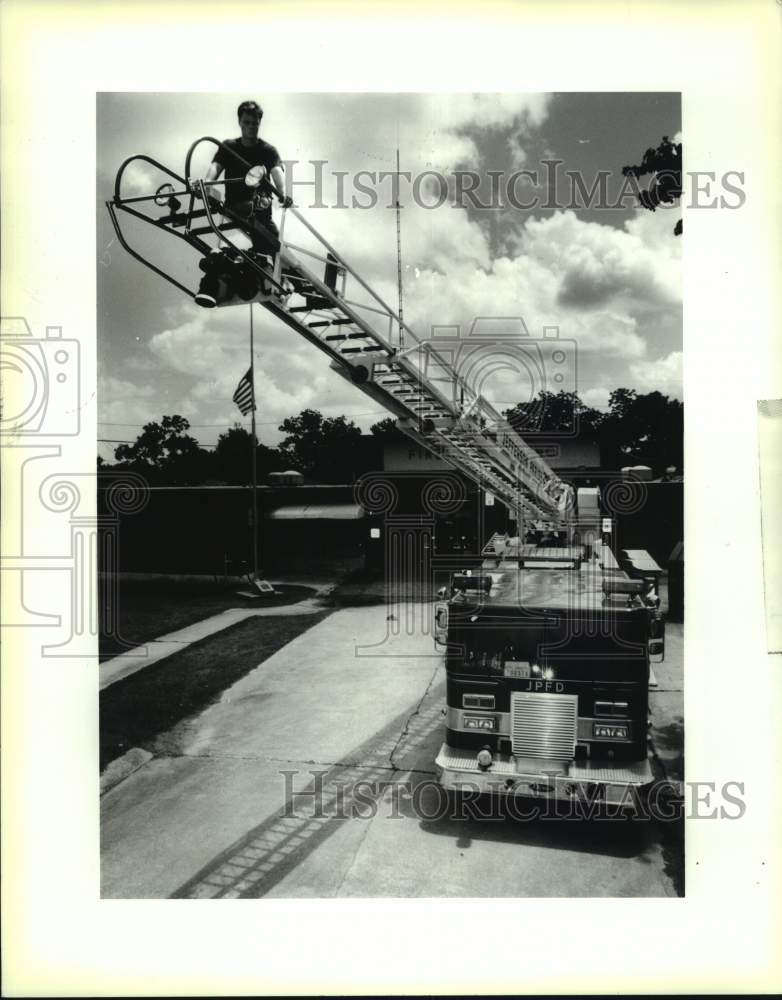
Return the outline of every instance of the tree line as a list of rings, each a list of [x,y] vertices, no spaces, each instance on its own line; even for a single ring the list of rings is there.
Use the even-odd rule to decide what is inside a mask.
[[[683,405],[658,392],[643,394],[621,388],[611,393],[606,413],[586,406],[575,392],[541,392],[535,400],[515,405],[503,414],[531,445],[575,435],[579,441],[597,444],[604,469],[636,464],[648,465],[658,477],[672,468],[680,472],[683,465]],[[295,470],[312,482],[347,483],[382,466],[382,444],[393,440],[408,441],[390,417],[373,424],[369,436],[345,416],[325,417],[315,409],[307,409],[282,421],[278,428],[285,436],[275,448],[257,443],[256,455],[258,482],[266,480],[270,473]],[[221,434],[213,450],[201,447],[184,416],[174,414],[145,425],[135,441],[115,448],[113,465],[98,458],[99,469],[130,469],[142,473],[152,485],[247,484],[251,481],[251,433],[237,423]]]

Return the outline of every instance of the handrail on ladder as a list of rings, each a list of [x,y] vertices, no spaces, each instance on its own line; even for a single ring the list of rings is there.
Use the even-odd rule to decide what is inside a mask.
[[[429,341],[421,339],[416,333],[361,276],[335,247],[292,205],[285,206],[284,195],[269,177],[262,184],[282,203],[278,249],[275,254],[272,275],[231,240],[214,220],[207,189],[215,185],[244,183],[244,178],[211,181],[191,180],[192,159],[196,150],[204,141],[228,151],[226,144],[211,136],[203,136],[192,143],[186,155],[184,178],[152,158],[141,154],[129,158],[121,165],[115,181],[114,202],[107,203],[114,227],[122,244],[131,254],[182,290],[188,289],[130,249],[120,231],[115,212],[116,207],[173,232],[206,253],[207,246],[191,232],[180,233],[160,220],[147,217],[129,207],[130,203],[154,200],[155,195],[127,198],[121,196],[121,181],[127,167],[135,160],[145,161],[184,186],[184,190],[172,193],[191,196],[187,219],[191,219],[195,196],[202,200],[208,226],[221,242],[240,255],[241,259],[278,288],[282,287],[282,264],[299,271],[303,279],[333,305],[319,308],[341,311],[354,324],[373,338],[386,356],[407,378],[419,383],[422,389],[458,423],[462,420],[465,433],[487,437],[486,444],[479,447],[489,455],[495,449],[506,455],[538,483],[534,492],[543,491],[550,504],[562,507],[566,500],[560,491],[559,503],[555,494],[561,486],[567,494],[569,489],[544,460],[496,410],[492,404],[475,391]],[[327,285],[289,254],[292,250],[337,267],[343,276],[342,291]],[[326,258],[285,238],[286,213],[291,214],[314,238],[326,252]],[[349,274],[380,308],[349,300],[345,296],[344,280]],[[389,340],[356,314],[355,309],[365,309],[386,317],[389,324]],[[402,352],[390,343],[390,333],[394,325],[409,335],[412,345]],[[240,229],[248,221],[234,216],[229,207],[222,206],[220,211]],[[449,383],[453,398],[447,399],[433,384],[438,381]],[[440,370],[440,378],[428,378],[423,366],[431,362]],[[233,149],[229,151],[249,170],[253,166]],[[285,306],[273,310],[280,316],[285,315]],[[420,359],[418,365],[411,363],[416,350]]]

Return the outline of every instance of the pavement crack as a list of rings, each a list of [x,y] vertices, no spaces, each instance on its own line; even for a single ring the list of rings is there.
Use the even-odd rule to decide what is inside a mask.
[[[371,772],[380,771],[395,773],[402,771],[412,774],[435,774],[432,770],[417,768],[402,769],[394,765],[371,760],[367,761],[357,761],[347,760],[327,761],[305,760],[267,757],[259,754],[241,754],[221,752],[214,753],[180,752],[167,751],[155,753],[155,759],[159,759],[228,760],[263,762],[273,764],[283,764],[296,765],[300,767],[333,768],[364,770]]]
[[[367,821],[364,825],[363,831],[353,853],[353,855],[338,885],[334,895],[338,897],[356,862],[359,853],[367,837],[372,824]]]
[[[276,758],[269,757],[262,754],[242,754],[223,752],[203,752],[183,751],[177,752],[169,751],[164,753],[158,753],[157,756],[161,758],[165,757],[175,759],[179,758],[213,760],[236,760],[259,761],[277,764],[293,764],[301,766],[329,767],[346,766],[340,761],[322,761]]]
[[[418,715],[424,702],[429,694],[440,669],[440,664],[438,663],[433,672],[429,680],[425,690],[416,706],[406,719],[399,736],[389,754],[389,764],[391,769],[395,771],[400,770],[394,762],[394,756],[406,735],[408,735],[410,725],[414,717]]]

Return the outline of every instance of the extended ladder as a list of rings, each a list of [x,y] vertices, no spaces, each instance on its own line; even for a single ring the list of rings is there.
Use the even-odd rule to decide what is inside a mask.
[[[223,222],[216,220],[215,203],[203,181],[191,183],[145,155],[127,159],[118,172],[114,199],[106,203],[119,240],[134,257],[190,296],[195,293],[130,247],[119,224],[117,211],[128,213],[186,241],[202,256],[214,250],[202,237],[210,234],[258,277],[261,290],[254,300],[330,357],[332,368],[396,417],[398,427],[421,446],[445,460],[525,519],[559,525],[573,513],[573,491],[438,351],[434,342],[420,339],[301,214],[295,207],[284,208],[271,265],[238,247],[227,234],[232,231],[267,233],[256,222],[239,219],[224,205],[218,206]],[[165,191],[169,215],[153,218],[131,206],[155,200],[155,195],[123,199],[120,189],[123,171],[136,158],[151,164],[184,186],[182,190]],[[315,243],[315,250],[285,238],[292,216]],[[361,303],[347,296],[347,283],[350,278],[371,300]],[[221,143],[206,136],[190,146],[184,176],[188,177],[193,150],[202,142]],[[391,342],[395,330],[403,331],[408,346],[403,350]],[[313,260],[325,266],[322,278],[311,269]],[[177,196],[189,197],[189,208],[183,213]]]

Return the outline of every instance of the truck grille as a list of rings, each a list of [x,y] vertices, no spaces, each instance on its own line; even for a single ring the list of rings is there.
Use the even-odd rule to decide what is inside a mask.
[[[574,756],[577,727],[577,696],[541,693],[511,692],[511,737],[513,754],[520,757],[547,758],[553,760],[572,760]]]

